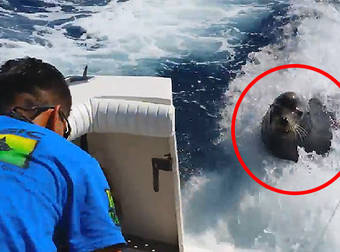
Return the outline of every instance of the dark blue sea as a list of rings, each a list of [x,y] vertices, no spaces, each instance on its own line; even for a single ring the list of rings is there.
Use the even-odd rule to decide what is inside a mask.
[[[116,1],[100,0],[0,0],[0,63],[12,58],[27,56],[37,57],[55,65],[66,75],[81,74],[85,65],[89,66],[89,74],[152,76],[168,77],[172,79],[174,103],[176,110],[176,128],[185,222],[185,251],[199,252],[250,251],[337,251],[340,247],[338,236],[340,229],[340,215],[333,211],[339,200],[340,185],[335,184],[319,193],[298,197],[280,195],[262,188],[249,177],[238,163],[231,144],[230,131],[231,115],[237,99],[247,84],[260,73],[278,65],[296,63],[309,64],[327,71],[335,77],[340,77],[338,60],[340,39],[340,15],[338,1],[288,0],[143,0]],[[271,185],[288,190],[301,190],[316,186],[333,176],[340,168],[340,138],[335,131],[331,152],[328,157],[311,156],[301,150],[302,161],[297,164],[275,159],[265,151],[259,137],[259,123],[269,104],[280,92],[291,90],[302,93],[306,96],[318,95],[335,110],[340,103],[335,97],[339,91],[326,80],[312,73],[293,69],[271,75],[249,93],[238,114],[237,134],[241,154],[257,176]]]

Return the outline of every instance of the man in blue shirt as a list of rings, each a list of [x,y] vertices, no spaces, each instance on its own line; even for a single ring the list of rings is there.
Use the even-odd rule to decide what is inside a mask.
[[[108,184],[99,165],[96,160],[75,145],[65,140],[71,131],[67,121],[71,106],[71,95],[63,76],[57,69],[50,65],[34,58],[24,58],[6,62],[0,69],[0,248],[0,252],[15,251],[43,252],[54,251],[117,251],[126,244],[117,221]]]

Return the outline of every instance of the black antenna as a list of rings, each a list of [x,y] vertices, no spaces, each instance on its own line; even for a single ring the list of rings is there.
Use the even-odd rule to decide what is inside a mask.
[[[88,69],[88,65],[86,65],[84,69],[83,74],[82,76],[69,76],[65,78],[69,85],[70,84],[73,82],[84,81],[86,81],[90,79],[94,77],[92,76],[88,77],[87,75]]]
[[[88,65],[86,65],[83,73],[83,78],[86,79],[87,79],[87,75]]]

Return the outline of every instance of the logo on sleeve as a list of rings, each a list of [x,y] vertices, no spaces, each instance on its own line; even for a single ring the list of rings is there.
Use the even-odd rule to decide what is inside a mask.
[[[115,224],[119,226],[120,225],[118,217],[116,213],[114,200],[110,190],[109,189],[105,189],[106,194],[108,198],[109,206],[109,214],[112,220]]]
[[[0,161],[11,164],[17,166],[21,168],[27,168],[31,155],[35,148],[37,144],[37,140],[32,139],[10,134],[0,134]]]

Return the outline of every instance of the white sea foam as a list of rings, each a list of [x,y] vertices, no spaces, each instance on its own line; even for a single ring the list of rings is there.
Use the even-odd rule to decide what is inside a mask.
[[[162,57],[182,57],[192,53],[204,55],[218,51],[231,50],[227,40],[242,35],[236,31],[230,19],[235,17],[256,15],[264,8],[253,4],[242,5],[238,4],[225,4],[218,0],[210,1],[208,6],[204,0],[178,1],[133,0],[122,3],[111,1],[105,6],[76,6],[78,13],[66,13],[59,7],[51,7],[47,13],[15,13],[32,20],[45,22],[35,26],[35,32],[28,38],[29,42],[25,42],[15,39],[0,39],[0,56],[0,61],[4,61],[10,58],[22,57],[27,55],[39,57],[54,64],[66,74],[81,73],[85,64],[89,64],[91,73],[119,74],[121,66],[128,65],[136,65],[140,59],[158,59]],[[66,35],[66,25],[80,26],[87,31],[79,39],[75,40]],[[70,18],[70,20],[59,25],[55,25],[53,29],[47,26],[57,20]],[[88,12],[92,13],[87,17],[79,17],[79,12]],[[216,30],[210,30],[213,26],[224,25],[224,27]],[[59,1],[65,5],[65,1]],[[264,15],[268,15],[263,11]]]
[[[227,127],[227,134],[221,137],[219,144],[223,145],[226,157],[231,159],[230,165],[221,172],[206,175],[201,178],[193,178],[186,186],[184,203],[187,229],[186,240],[189,251],[193,251],[202,244],[206,249],[201,251],[242,251],[246,249],[254,251],[337,251],[340,246],[338,235],[340,228],[340,210],[334,211],[339,203],[340,185],[338,181],[320,192],[303,196],[290,196],[277,194],[260,187],[248,177],[244,178],[237,170],[242,169],[234,156],[230,136],[230,127]],[[328,109],[335,111],[339,119],[340,93],[338,88],[326,78],[309,70],[291,69],[271,74],[260,81],[249,91],[242,104],[238,113],[236,134],[241,155],[252,172],[271,185],[284,190],[306,190],[324,183],[339,171],[340,163],[340,130],[333,132],[332,149],[327,157],[305,153],[303,149],[299,149],[300,159],[297,164],[288,161],[278,160],[267,153],[260,139],[260,121],[269,105],[279,93],[290,90],[298,92],[307,98],[318,96],[327,105]],[[228,104],[222,111],[225,118],[220,125],[230,125],[233,108],[242,90],[259,74],[275,66],[292,63],[308,64],[324,70],[340,80],[339,55],[339,40],[340,14],[334,2],[292,1],[289,15],[299,17],[285,27],[285,41],[280,45],[264,47],[260,52],[250,55],[253,63],[249,62],[244,66],[240,75],[231,83],[227,92]],[[208,227],[200,232],[201,225]],[[297,27],[297,36],[293,35]],[[235,193],[239,199],[234,198]]]

